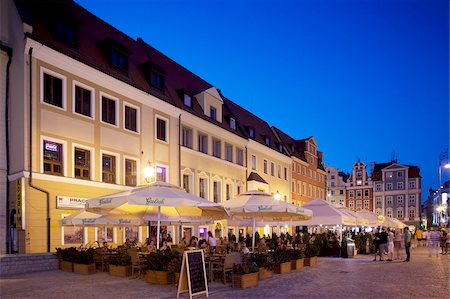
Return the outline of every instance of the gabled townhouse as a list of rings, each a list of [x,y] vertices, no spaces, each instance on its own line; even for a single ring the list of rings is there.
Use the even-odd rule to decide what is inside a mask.
[[[326,166],[326,171],[327,175],[326,179],[327,193],[326,200],[330,203],[336,205],[346,206],[346,183],[348,176],[346,173],[342,172],[337,168],[332,166]]]
[[[291,171],[292,179],[291,185],[292,203],[298,205],[302,205],[310,200],[317,198],[325,199],[326,195],[326,174],[323,163],[323,153],[317,150],[317,144],[314,137],[310,137],[305,139],[296,140],[291,137],[276,127],[272,127],[273,130],[282,143],[292,159]]]
[[[406,224],[418,227],[420,222],[421,194],[421,179],[419,167],[415,166],[400,164],[395,160],[387,163],[371,163],[372,174],[371,177],[373,185],[374,195],[374,211],[378,214],[399,219]]]
[[[346,184],[347,188],[346,193],[346,205],[350,210],[355,211],[359,211],[363,209],[369,211],[373,211],[373,189],[371,177],[369,176],[364,163],[358,160],[353,166],[349,177]]]

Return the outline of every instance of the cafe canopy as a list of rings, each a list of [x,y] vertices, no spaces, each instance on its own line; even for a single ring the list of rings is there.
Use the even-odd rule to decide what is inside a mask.
[[[312,219],[298,222],[297,221],[296,225],[307,226],[332,225],[351,226],[356,226],[356,218],[342,211],[338,208],[322,199],[318,198],[307,202],[302,206],[312,211],[313,215]]]

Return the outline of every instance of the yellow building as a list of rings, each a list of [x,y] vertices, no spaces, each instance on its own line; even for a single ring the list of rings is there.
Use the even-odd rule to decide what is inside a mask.
[[[9,139],[2,145],[10,157],[2,160],[2,206],[0,210],[1,252],[31,253],[53,251],[58,247],[82,245],[104,240],[121,245],[127,237],[141,242],[152,233],[147,226],[94,228],[61,227],[60,220],[82,208],[86,199],[129,189],[149,182],[143,173],[144,167],[151,166],[156,170],[151,180],[164,181],[181,186],[189,192],[209,200],[220,203],[248,190],[256,189],[279,196],[288,203],[292,201],[291,185],[293,159],[274,131],[267,123],[222,95],[220,91],[153,48],[140,39],[134,40],[94,16],[72,1],[55,1],[50,8],[40,2],[16,1],[22,5],[16,6],[14,1],[7,0],[1,16],[7,26],[2,27],[1,69],[6,78],[2,83],[1,100],[9,103]],[[201,235],[212,229],[218,236],[224,236],[229,232],[237,233],[235,227],[229,228],[225,220],[213,224],[184,226],[184,233],[188,235]],[[174,226],[166,226],[176,241],[180,234]],[[13,57],[8,64],[10,51]],[[5,91],[8,84],[8,97]]]

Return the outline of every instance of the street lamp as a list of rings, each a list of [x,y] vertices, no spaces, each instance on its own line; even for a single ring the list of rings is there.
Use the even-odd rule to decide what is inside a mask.
[[[276,195],[275,193],[274,198],[274,199],[278,201],[281,199],[281,195],[277,189]]]
[[[155,169],[150,162],[147,162],[147,166],[144,169],[144,178],[147,183],[151,183],[155,175]]]
[[[438,225],[439,227],[442,220],[442,214],[444,210],[444,207],[441,205],[439,205],[436,209],[438,213]]]

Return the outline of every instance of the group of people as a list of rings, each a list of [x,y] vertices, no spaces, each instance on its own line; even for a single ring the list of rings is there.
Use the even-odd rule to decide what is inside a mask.
[[[448,254],[450,249],[450,235],[444,230],[441,231],[435,227],[428,231],[426,229],[425,231],[417,230],[417,236],[418,246],[428,246],[429,258],[434,254],[438,258],[439,250],[439,246],[441,249],[441,254]]]
[[[394,250],[396,254],[395,260],[403,260],[403,256],[402,247],[406,248],[405,249],[406,257],[405,262],[410,262],[410,252],[412,235],[408,227],[405,227],[403,231],[399,230],[381,228],[380,230],[376,229],[373,237],[374,255],[374,261],[376,261],[378,256],[380,261],[384,261],[384,255],[387,255],[387,261],[394,261]]]

